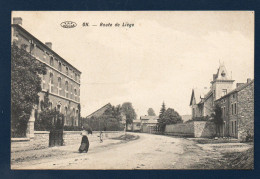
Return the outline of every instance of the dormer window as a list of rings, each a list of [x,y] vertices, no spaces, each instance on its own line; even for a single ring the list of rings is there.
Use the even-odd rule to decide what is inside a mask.
[[[226,75],[224,71],[222,71],[221,76],[224,77],[226,76],[224,75]]]

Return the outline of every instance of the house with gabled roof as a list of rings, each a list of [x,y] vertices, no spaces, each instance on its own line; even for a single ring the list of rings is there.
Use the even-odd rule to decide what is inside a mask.
[[[254,80],[248,79],[246,83],[237,83],[235,89],[233,88],[235,79],[234,81],[229,75],[223,63],[219,67],[216,74],[213,74],[213,79],[211,83],[210,89],[206,93],[202,90],[198,90],[197,88],[192,89],[192,92],[190,101],[190,105],[192,113],[192,119],[207,117],[208,116],[210,120],[211,113],[214,113],[214,108],[216,104],[220,104],[222,111],[222,116],[224,123],[221,128],[221,132],[222,136],[233,137],[243,139],[250,133],[253,135],[252,131],[254,127],[253,125],[254,117]]]

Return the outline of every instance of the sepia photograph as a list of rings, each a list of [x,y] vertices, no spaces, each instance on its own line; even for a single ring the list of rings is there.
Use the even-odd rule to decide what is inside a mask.
[[[255,11],[11,11],[11,113],[10,166],[11,170],[254,170],[254,61]]]

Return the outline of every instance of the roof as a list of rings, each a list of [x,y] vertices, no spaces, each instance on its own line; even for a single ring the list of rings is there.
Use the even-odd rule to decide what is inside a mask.
[[[254,83],[254,79],[252,80],[248,83],[246,83],[242,85],[241,85],[228,93],[217,100],[215,101],[218,101],[236,92],[238,92],[242,90],[251,84]]]
[[[140,116],[140,120],[155,120],[159,119],[159,116]]]
[[[86,117],[86,118],[97,117],[103,115],[106,110],[112,106],[110,103],[107,104],[97,110]]]
[[[61,59],[75,70],[79,73],[81,74],[81,71],[80,71],[76,68],[63,58],[50,48],[45,44],[38,39],[22,27],[20,25],[16,24],[11,24],[12,27],[15,27],[22,31],[33,38],[35,40],[45,48],[55,55]]]
[[[192,89],[192,93],[190,103],[191,106],[192,104],[193,97],[195,97],[195,100],[196,104],[200,103],[202,98],[208,97],[212,92],[211,89],[208,93],[207,91],[207,87],[202,88],[204,89],[194,88]]]

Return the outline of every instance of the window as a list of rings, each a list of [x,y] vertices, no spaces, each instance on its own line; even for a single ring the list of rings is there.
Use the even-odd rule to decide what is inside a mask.
[[[75,72],[75,81],[77,81],[77,74]]]
[[[235,102],[234,106],[235,110],[234,108],[234,113],[237,114],[237,104]]]
[[[49,108],[52,109],[52,102],[49,102]]]
[[[234,113],[234,108],[233,110],[234,106],[235,105],[231,104],[232,112],[232,116]]]
[[[231,122],[232,127],[231,125],[232,129],[231,127],[232,131],[231,133],[233,134],[233,121],[231,121]]]
[[[58,81],[58,95],[61,95],[61,78],[59,76]]]
[[[226,95],[227,93],[227,89],[222,89],[222,96]]]
[[[62,71],[62,65],[60,61],[59,63],[58,70],[61,71]]]
[[[235,125],[234,123],[234,131],[236,135],[237,132],[237,125],[236,121],[234,121]]]
[[[45,75],[42,75],[42,89],[45,89]]]
[[[61,112],[61,106],[59,105],[57,105],[57,111]]]
[[[53,58],[54,57],[50,57],[50,64],[52,67],[54,63]]]
[[[68,98],[68,89],[69,91],[68,86],[68,81],[66,81],[65,84],[65,88],[66,98]]]
[[[235,98],[235,94],[233,94],[233,98]]]
[[[76,102],[77,100],[77,91],[78,90],[74,89],[75,99]]]
[[[73,99],[73,87],[71,83],[71,99]]]
[[[66,69],[66,75],[69,75],[69,70],[67,66]]]
[[[226,113],[225,109],[226,109],[224,106],[223,111],[223,117],[225,117],[225,111]]]
[[[69,108],[65,107],[65,113],[64,117],[65,117],[64,123],[66,123],[63,125],[67,125],[68,124],[67,117],[68,109]]]
[[[51,72],[50,75],[49,88],[50,92],[53,92],[53,74]]]

